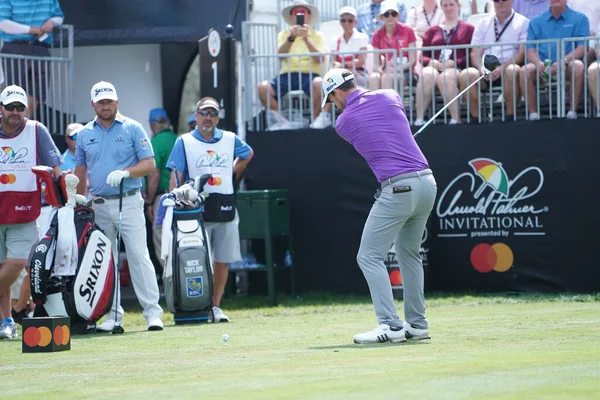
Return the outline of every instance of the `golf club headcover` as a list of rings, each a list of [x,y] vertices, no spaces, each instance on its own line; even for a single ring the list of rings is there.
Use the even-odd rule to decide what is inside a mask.
[[[38,186],[45,185],[44,200],[47,204],[57,207],[64,207],[67,198],[61,192],[60,187],[55,177],[53,168],[45,166],[36,166],[32,167],[32,171],[36,176],[38,180]]]

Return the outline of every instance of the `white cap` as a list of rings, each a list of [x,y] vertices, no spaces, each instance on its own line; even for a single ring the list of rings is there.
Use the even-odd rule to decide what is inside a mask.
[[[96,103],[99,101],[107,99],[108,100],[112,100],[117,101],[118,99],[117,93],[115,88],[110,82],[100,81],[93,86],[91,90],[91,98],[92,102]]]
[[[357,17],[357,12],[355,8],[351,6],[343,6],[339,11],[339,16],[341,16],[344,14],[348,14],[353,15],[356,19]]]
[[[385,0],[381,3],[379,12],[381,15],[389,11],[394,11],[398,13],[399,13],[398,5],[397,0]]]
[[[28,107],[28,99],[26,94],[24,90],[20,86],[14,85],[10,85],[3,90],[0,95],[0,102],[4,105],[10,104],[14,102],[18,102]]]
[[[352,73],[348,70],[340,68],[334,68],[327,72],[323,78],[322,82],[323,94],[322,107],[324,107],[327,102],[328,96],[333,90],[341,85],[345,82],[355,79]],[[342,75],[345,73],[351,74],[344,77]]]

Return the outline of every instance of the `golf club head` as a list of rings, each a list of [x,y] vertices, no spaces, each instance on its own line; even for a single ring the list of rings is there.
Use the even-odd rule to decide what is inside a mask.
[[[497,68],[501,65],[501,63],[498,58],[494,55],[490,54],[487,54],[482,57],[482,61],[481,65],[482,65],[485,73],[488,74],[495,70]]]
[[[210,174],[205,174],[199,177],[196,177],[195,184],[195,188],[198,193],[202,192],[204,187],[208,181],[213,176]]]
[[[115,325],[112,331],[112,334],[123,334],[124,332],[124,328],[120,325]]]

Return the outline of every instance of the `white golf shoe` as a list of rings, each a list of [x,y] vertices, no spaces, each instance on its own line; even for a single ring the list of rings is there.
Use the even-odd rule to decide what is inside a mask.
[[[413,328],[409,323],[405,321],[404,324],[404,330],[406,331],[406,335],[407,339],[418,340],[430,339],[431,338],[428,332],[428,329],[423,329]]]
[[[214,323],[225,322],[229,322],[229,319],[218,306],[213,306],[212,310],[214,318],[213,321]]]
[[[353,341],[358,344],[383,343],[389,341],[393,343],[397,343],[406,342],[406,336],[404,327],[400,328],[393,328],[386,324],[380,324],[378,327],[369,332],[355,335]]]

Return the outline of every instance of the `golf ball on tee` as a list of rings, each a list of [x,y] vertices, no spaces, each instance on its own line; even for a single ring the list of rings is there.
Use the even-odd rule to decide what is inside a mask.
[[[229,335],[227,334],[223,334],[222,338],[224,342],[227,342],[229,339]]]

